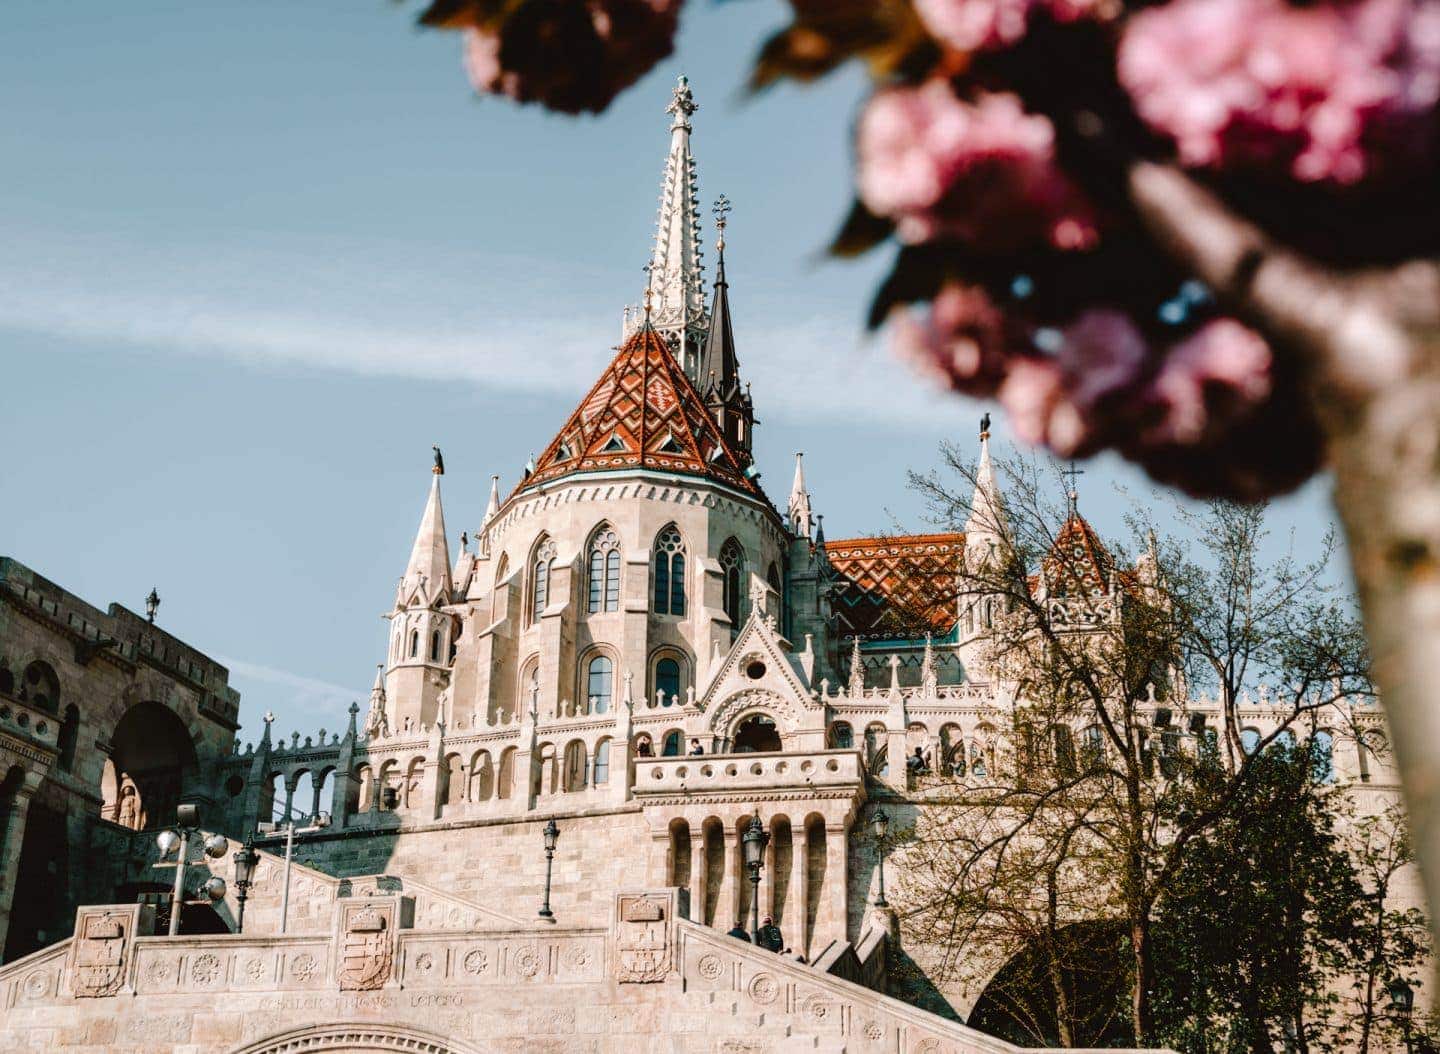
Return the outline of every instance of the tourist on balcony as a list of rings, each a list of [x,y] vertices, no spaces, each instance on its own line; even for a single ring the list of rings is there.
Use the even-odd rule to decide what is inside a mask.
[[[648,738],[641,738],[637,745],[637,756],[643,758],[648,758],[653,757],[653,751],[651,743]]]
[[[750,937],[744,927],[742,922],[737,920],[731,930],[728,932],[728,936],[750,943]]]
[[[910,771],[914,773],[924,773],[929,771],[929,761],[921,746],[916,746],[912,755],[907,758],[907,766]]]
[[[763,923],[758,932],[758,946],[778,953],[783,950],[784,945],[783,936],[779,928],[774,925],[772,917],[767,915],[763,918]]]
[[[704,754],[704,750],[699,741],[698,738],[692,738],[690,744],[689,756],[700,756]]]

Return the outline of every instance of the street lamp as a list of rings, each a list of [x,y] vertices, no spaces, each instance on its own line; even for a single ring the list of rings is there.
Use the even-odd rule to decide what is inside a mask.
[[[148,620],[152,625],[155,621],[157,612],[161,599],[156,589],[152,585],[152,589],[145,599],[146,610]]]
[[[764,855],[769,839],[764,829],[757,809],[742,837],[743,856],[745,865],[749,871],[752,888],[751,919],[752,941],[760,946],[759,927],[759,884]]]
[[[237,891],[238,910],[236,933],[243,932],[243,925],[245,905],[259,855],[254,849],[253,838],[248,838],[243,846],[233,855],[234,879]]]
[[[1389,1008],[1393,1017],[1400,1022],[1403,1032],[1404,1041],[1407,1052],[1413,1051],[1411,1025],[1414,995],[1413,990],[1403,979],[1396,977],[1391,980],[1387,986],[1390,1003]]]
[[[192,804],[182,804],[177,807],[177,830],[165,829],[158,834],[156,840],[162,862],[173,851],[177,852],[176,873],[172,891],[168,934],[173,937],[179,933],[185,887],[184,883],[190,839],[198,833],[198,808]],[[228,848],[228,841],[223,835],[212,834],[204,837],[203,848],[206,857],[215,858],[222,857]],[[227,890],[223,877],[213,876],[202,885],[201,890],[212,901],[223,899]]]
[[[885,840],[888,829],[889,818],[883,807],[878,807],[872,817],[871,824],[878,848],[878,874],[879,882],[878,895],[874,906],[884,908],[889,906],[885,894],[885,874],[884,870],[885,848]]]
[[[546,857],[546,874],[543,903],[537,914],[542,918],[552,921],[554,916],[550,904],[553,864],[553,858],[558,840],[559,830],[552,816],[543,830],[543,840]]]
[[[322,812],[315,815],[311,825],[297,828],[293,819],[289,819],[283,828],[286,836],[281,909],[280,930],[282,934],[287,932],[288,918],[288,907],[292,861],[295,835],[316,833],[330,825],[330,814]],[[272,822],[263,822],[256,825],[261,834],[278,834],[282,828],[277,824]]]

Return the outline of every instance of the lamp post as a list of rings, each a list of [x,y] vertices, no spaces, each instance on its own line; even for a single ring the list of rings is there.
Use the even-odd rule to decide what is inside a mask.
[[[152,585],[152,589],[145,599],[146,610],[148,622],[152,624],[154,623],[161,600],[156,589]]]
[[[234,877],[237,893],[238,908],[237,913],[237,933],[243,932],[245,906],[258,857],[253,844],[253,838],[248,838],[241,848],[233,855]]]
[[[1413,1052],[1411,1023],[1412,1019],[1414,994],[1412,989],[1403,979],[1396,977],[1391,980],[1387,986],[1390,1002],[1389,1006],[1391,1013],[1401,1024],[1406,1051]]]
[[[756,946],[760,946],[759,925],[759,884],[764,855],[769,839],[764,829],[757,809],[742,837],[743,856],[745,865],[749,871],[752,888],[751,907],[751,937]]]
[[[191,837],[198,834],[198,808],[192,804],[177,805],[177,829],[164,829],[156,836],[162,862],[173,850],[177,853],[175,878],[172,889],[168,934],[175,937],[179,933],[185,889],[184,883]],[[228,841],[224,836],[213,834],[204,837],[203,847],[206,857],[215,858],[222,857],[228,848]],[[200,888],[213,902],[224,898],[227,889],[224,880],[218,876],[211,876]]]
[[[879,882],[878,895],[873,905],[882,908],[888,907],[888,902],[885,895],[885,840],[888,829],[889,818],[883,807],[878,807],[872,817],[871,824],[878,848],[878,878]]]
[[[297,828],[293,819],[289,819],[284,826],[285,840],[284,873],[282,891],[280,933],[286,933],[288,922],[288,907],[294,840],[297,834],[304,835],[319,832],[330,825],[330,814],[322,812],[313,816],[313,823],[307,826]],[[277,835],[282,829],[277,823],[265,822],[256,825],[261,834]]]
[[[542,831],[546,860],[546,873],[543,903],[538,913],[539,917],[549,920],[553,920],[553,913],[550,904],[553,864],[553,858],[558,840],[559,829],[552,817]]]

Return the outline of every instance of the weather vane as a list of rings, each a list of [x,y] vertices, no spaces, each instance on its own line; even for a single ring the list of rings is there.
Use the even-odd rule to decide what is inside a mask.
[[[718,249],[723,251],[724,245],[724,234],[727,224],[727,218],[732,208],[730,200],[722,193],[716,200],[712,208],[718,234]]]
[[[646,286],[644,296],[644,304],[646,317],[648,321],[652,308],[653,284],[653,262],[648,262],[643,269],[646,275]]]

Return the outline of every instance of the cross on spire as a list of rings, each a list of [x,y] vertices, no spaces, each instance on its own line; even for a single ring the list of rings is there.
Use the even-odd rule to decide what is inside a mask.
[[[712,209],[718,234],[717,247],[719,251],[723,253],[724,247],[724,232],[728,222],[727,218],[732,208],[730,200],[722,193],[713,204]]]
[[[1061,475],[1068,478],[1069,482],[1067,493],[1070,514],[1074,515],[1077,510],[1078,497],[1077,482],[1079,475],[1085,474],[1085,470],[1078,469],[1073,460],[1069,467],[1061,471]]]

